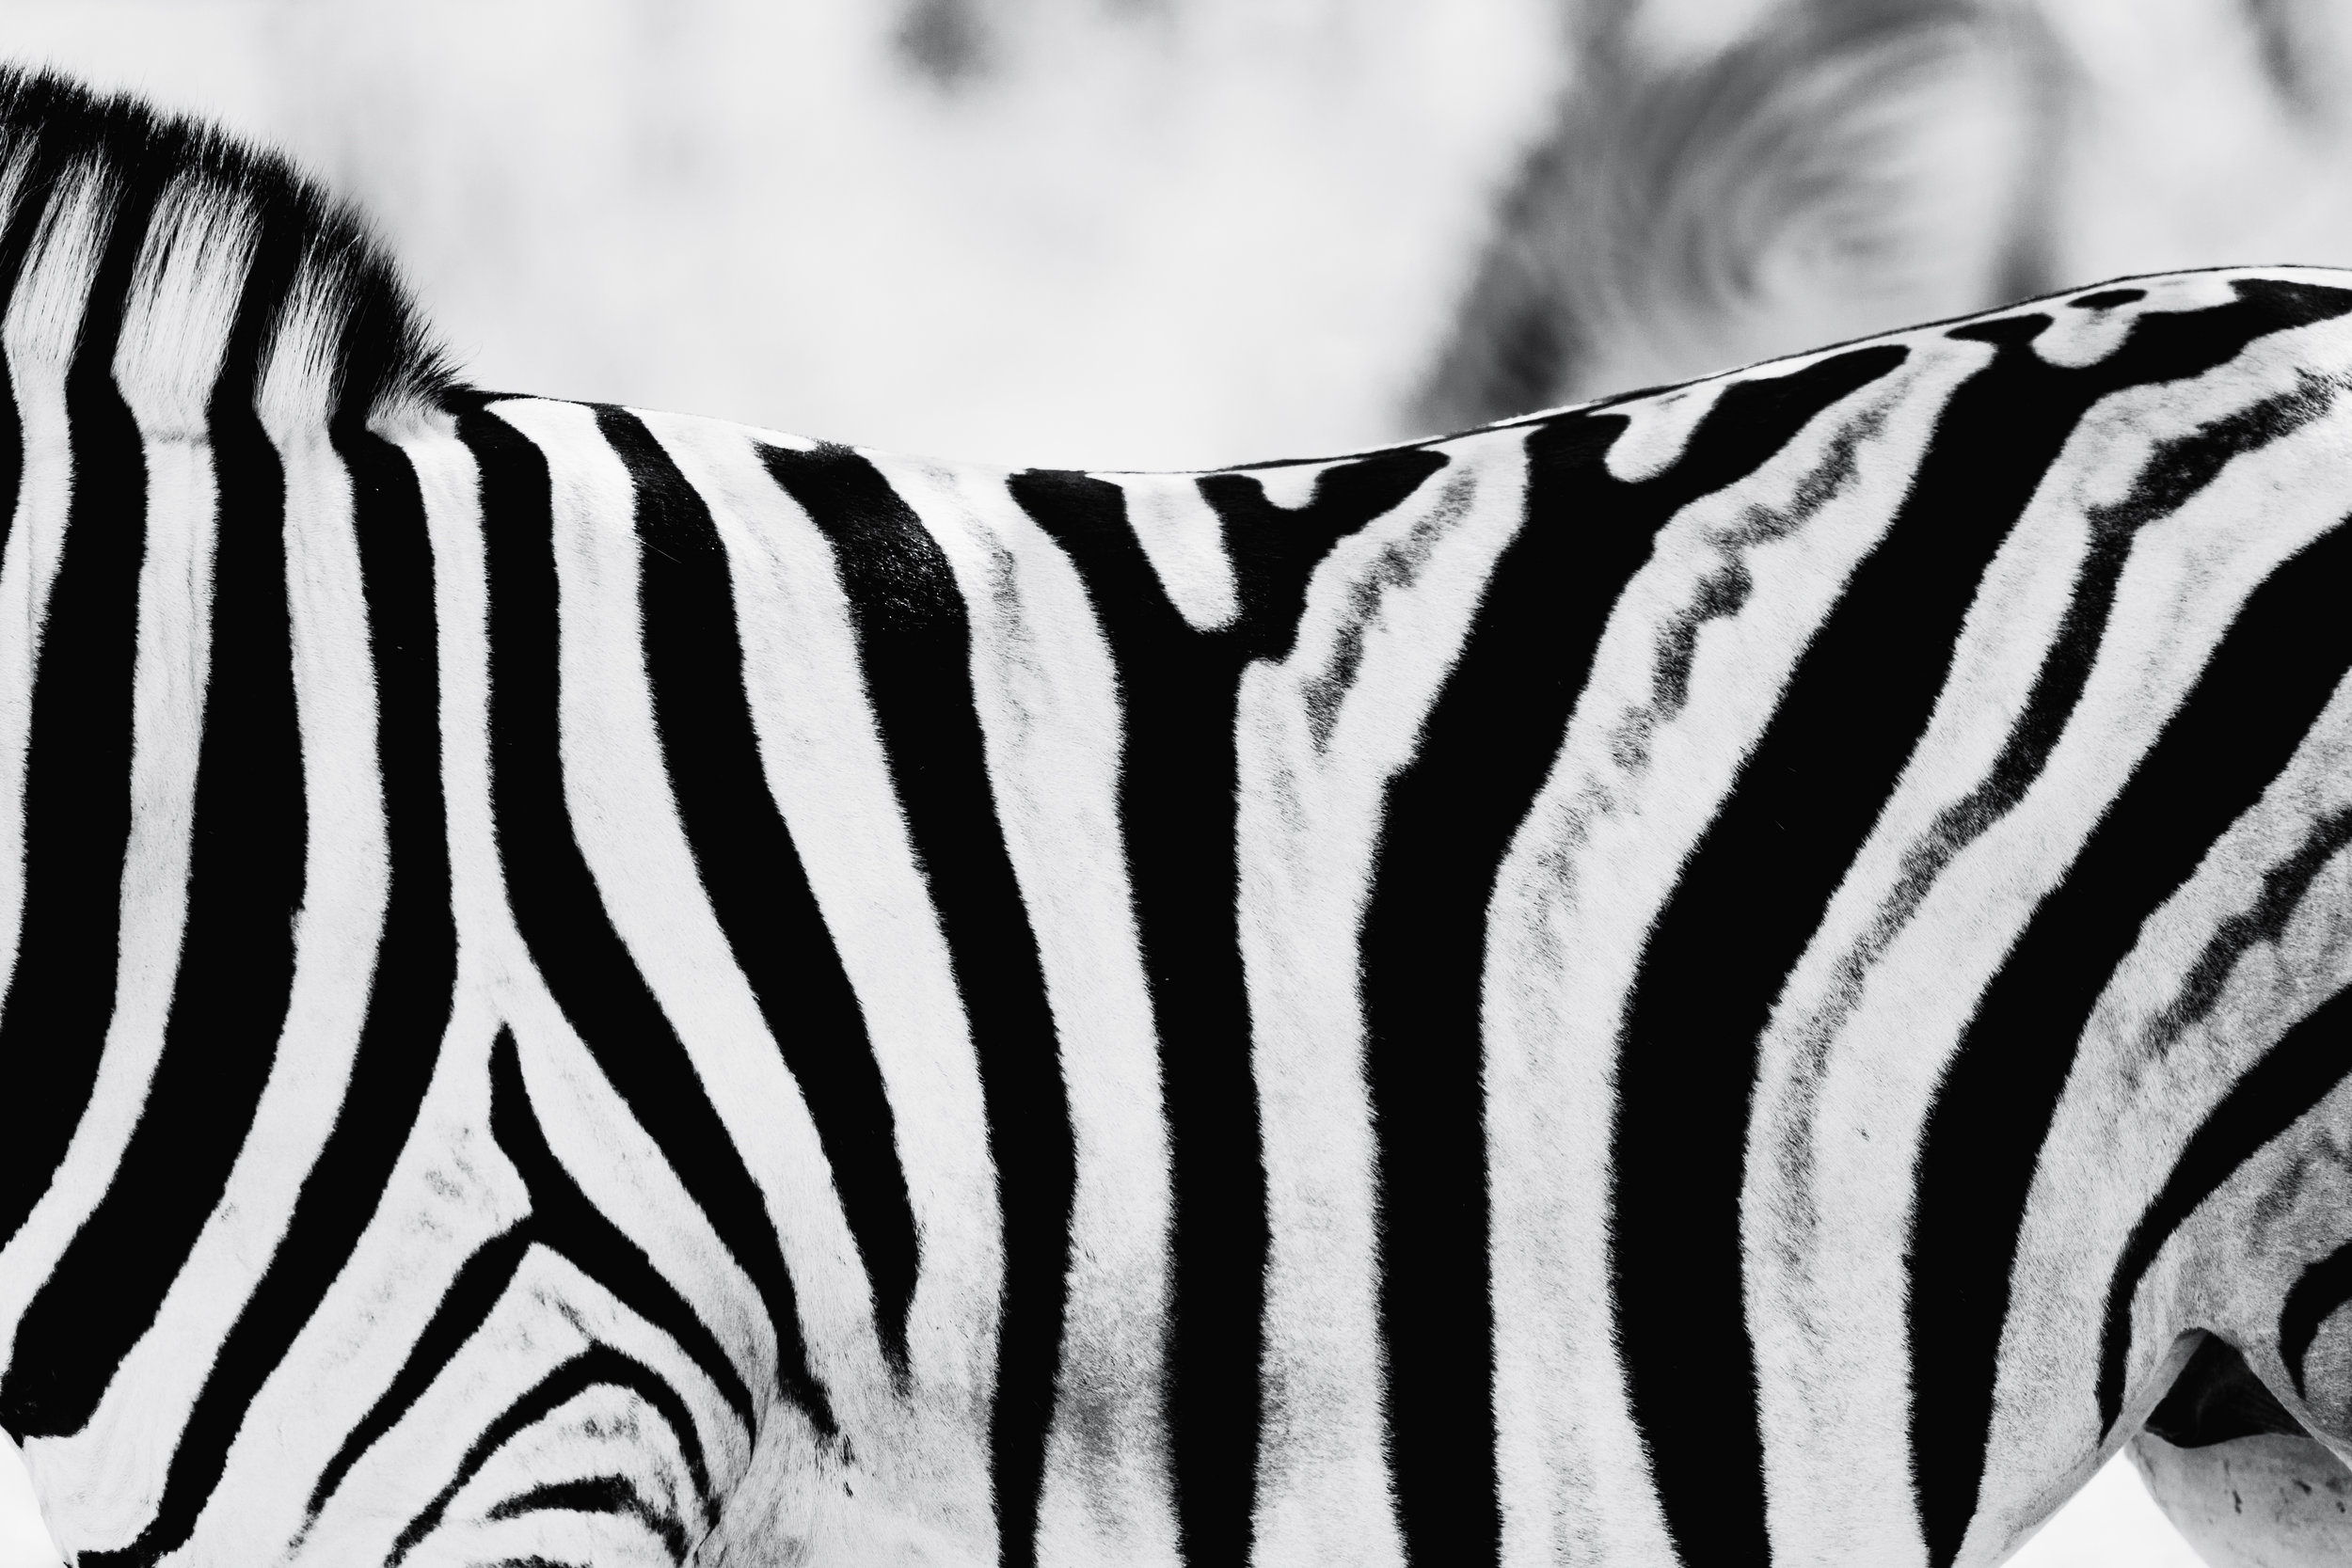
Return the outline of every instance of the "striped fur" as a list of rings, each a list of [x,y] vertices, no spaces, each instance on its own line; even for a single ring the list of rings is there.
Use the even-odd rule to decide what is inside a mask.
[[[2143,1422],[2204,1330],[2231,1343],[2304,1429],[2352,1442],[2344,1022],[2352,968],[2351,276],[2274,269],[2157,277],[1407,448],[1207,475],[1004,473],[872,454],[709,421],[469,391],[437,368],[378,261],[277,166],[40,78],[0,83],[9,523],[0,575],[0,929],[10,961],[0,1035],[15,1116],[0,1195],[0,1420],[22,1440],[56,1539],[83,1563],[1872,1563],[1994,1562]]]

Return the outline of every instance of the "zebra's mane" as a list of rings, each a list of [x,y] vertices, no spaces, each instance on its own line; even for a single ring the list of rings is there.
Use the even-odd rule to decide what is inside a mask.
[[[216,398],[307,409],[339,421],[380,420],[429,404],[454,385],[454,375],[427,334],[393,264],[355,214],[273,153],[246,146],[203,123],[162,113],[130,96],[102,96],[47,71],[0,68],[0,325],[13,375],[34,366],[111,372],[128,399],[199,423]]]

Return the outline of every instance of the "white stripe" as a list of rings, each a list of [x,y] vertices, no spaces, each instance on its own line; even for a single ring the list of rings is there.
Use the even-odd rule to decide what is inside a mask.
[[[1387,782],[1406,762],[1501,550],[1519,527],[1524,479],[1523,436],[1515,432],[1469,438],[1451,447],[1452,461],[1402,505],[1339,543],[1314,571],[1294,653],[1280,664],[1254,663],[1242,677],[1237,736],[1241,942],[1248,982],[1271,1228],[1264,1317],[1263,1418],[1255,1525],[1260,1563],[1401,1564],[1404,1547],[1391,1503],[1383,1400],[1373,1132],[1364,1066],[1358,944]]]
[[[1960,344],[1945,355],[1921,355],[1824,411],[1744,482],[1689,505],[1659,532],[1652,557],[1626,587],[1599,641],[1560,757],[1507,856],[1491,906],[1485,1008],[1503,1559],[1514,1565],[1576,1560],[1658,1564],[1674,1560],[1614,1347],[1608,1227],[1613,1085],[1620,1019],[1649,927],[1772,714],[1796,660],[1859,559],[1878,541],[1907,485],[1945,393],[1987,350]],[[1660,630],[1687,613],[1731,558],[1749,572],[1755,587],[1740,612],[1704,624],[1695,639],[1686,705],[1675,713],[1656,705]],[[1843,442],[1853,441],[1852,471],[1810,517],[1779,539],[1758,539],[1755,522],[1787,515],[1834,473]]]
[[[2119,349],[2143,316],[2210,309],[2233,303],[2238,296],[2232,283],[2243,274],[2206,274],[2140,280],[2131,286],[2144,292],[2146,297],[2104,310],[2092,310],[2053,304],[2045,308],[2053,324],[2033,339],[2032,349],[2043,361],[2070,369],[2088,368]]]
[[[1230,625],[1239,612],[1236,580],[1224,538],[1222,521],[1201,495],[1195,476],[1184,474],[1122,474],[1105,476],[1124,491],[1127,521],[1168,597],[1195,631],[1210,632]]]
[[[535,972],[506,906],[489,793],[487,592],[477,465],[444,417],[385,433],[399,444],[417,472],[433,548],[443,773],[460,955],[459,992],[451,1038],[464,1038],[460,1023],[475,1007],[491,1007],[513,1030],[537,1119],[550,1149],[592,1206],[642,1249],[721,1342],[755,1398],[774,1387],[778,1351],[757,1292],[565,1021]],[[478,1158],[504,1167],[489,1138],[485,1096],[482,1121],[468,1135]]]
[[[1324,474],[1341,464],[1330,460],[1280,464],[1247,470],[1241,475],[1254,483],[1271,504],[1291,511],[1299,511],[1310,504]]]
[[[702,1531],[702,1518],[679,1451],[660,1411],[634,1391],[598,1385],[573,1398],[503,1448],[450,1501],[442,1527],[405,1560],[402,1568],[466,1568],[533,1560],[610,1568],[673,1568],[660,1536],[631,1514],[540,1508],[499,1520],[488,1515],[500,1503],[527,1494],[551,1478],[620,1477],[659,1517],[666,1514],[683,1525],[690,1546]]]
[[[1000,475],[876,457],[876,465],[923,520],[951,563],[970,616],[973,683],[998,816],[1037,942],[1060,1047],[1076,1164],[1060,1374],[1038,1529],[1041,1563],[1176,1563],[1178,1552],[1161,1405],[1171,1191],[1156,1038],[1127,876],[1118,805],[1122,721],[1112,657],[1077,570],[1013,500]]]
[[[389,863],[375,752],[374,694],[349,479],[318,426],[272,430],[285,465],[285,540],[295,692],[300,722],[308,841],[304,895],[295,922],[294,972],[286,1016],[252,1122],[216,1204],[147,1329],[117,1370],[90,1421],[74,1435],[38,1440],[56,1450],[44,1463],[80,1478],[75,1488],[90,1529],[110,1519],[125,1545],[157,1508],[171,1450],[159,1439],[181,1429],[216,1354],[272,1258],[301,1186],[339,1114],[367,1006],[389,889]],[[183,453],[201,459],[203,449],[175,443],[151,451],[156,467]]]
[[[165,188],[150,219],[124,304],[113,365],[114,377],[148,442],[208,442],[210,403],[242,295],[260,221],[241,203],[228,201],[202,176],[183,175]]]
[[[1726,388],[1759,377],[1733,373],[1611,407],[1597,417],[1603,419],[1623,417],[1627,426],[1608,447],[1603,462],[1611,477],[1627,484],[1656,478],[1680,458],[1701,421],[1715,408]]]
[[[746,687],[765,770],[862,1011],[897,1129],[897,1148],[920,1241],[920,1272],[908,1320],[912,1400],[900,1401],[863,1360],[846,1360],[812,1335],[811,1353],[865,1473],[854,1498],[810,1525],[815,1531],[847,1529],[845,1551],[884,1551],[888,1543],[862,1532],[919,1519],[960,1551],[993,1551],[994,1525],[988,1481],[987,1429],[1002,1268],[999,1217],[976,1055],[946,945],[902,819],[857,659],[855,635],[829,544],[759,462],[756,446],[784,440],[715,421],[645,415],[649,426],[707,505],[728,551],[746,667]],[[818,1485],[801,1477],[808,1459],[764,1441],[738,1512],[753,1540],[773,1526],[759,1513],[768,1492]]]
[[[0,1255],[0,1340],[12,1341],[23,1313],[105,1190],[139,1116],[163,1044],[185,914],[188,849],[209,649],[209,583],[216,500],[208,449],[188,442],[153,446],[149,460],[146,551],[138,578],[137,640],[133,692],[132,816],[121,886],[119,950],[114,1007],[90,1099],[47,1191]],[[64,542],[66,515],[45,484],[28,489],[20,520],[39,584],[34,602],[44,599]],[[34,452],[66,453],[62,384],[27,365],[18,375]],[[21,844],[21,805],[8,818]],[[6,907],[22,905],[21,879]],[[12,538],[10,562],[24,567]]]
[[[65,381],[104,228],[94,192],[85,184],[50,197],[43,240],[29,252],[0,326],[20,427],[23,462],[11,527],[0,567],[0,974],[13,975],[24,911],[25,766],[38,654],[47,598],[62,553],[73,480]],[[6,1370],[20,1314],[98,1195],[59,1189],[56,1180],[13,1238],[0,1238],[0,1370]],[[12,207],[22,171],[11,164],[5,192]],[[110,1168],[111,1157],[101,1156],[100,1168]]]
[[[343,1489],[329,1503],[296,1560],[328,1564],[381,1561],[398,1534],[455,1478],[461,1462],[490,1424],[563,1363],[600,1343],[644,1364],[698,1416],[723,1409],[709,1383],[673,1342],[623,1307],[601,1285],[546,1246],[532,1245],[483,1326],[447,1364],[411,1410],[354,1466]],[[691,1481],[666,1421],[653,1417],[629,1436],[638,1470],[656,1473],[681,1497],[692,1497]],[[495,1500],[470,1485],[454,1497],[441,1525],[405,1560],[419,1562],[449,1561],[450,1538],[461,1540],[478,1517],[461,1499],[478,1509]],[[806,1444],[815,1439],[794,1412],[780,1408],[769,1418]],[[549,1435],[528,1429],[509,1441],[527,1449]],[[191,1550],[167,1560],[197,1561]],[[535,1480],[573,1479],[560,1471]],[[701,1431],[708,1458],[709,1428]]]
[[[86,164],[76,164],[47,193],[39,226],[8,304],[5,323],[0,327],[12,368],[39,366],[61,375],[69,365],[77,345],[90,291],[109,236],[120,193],[116,180]]]
[[[526,1206],[520,1182],[487,1138],[488,1051],[500,1021],[488,1010],[486,990],[461,973],[460,998],[427,1090],[372,1218],[317,1307],[258,1391],[227,1453],[221,1480],[184,1548],[168,1560],[199,1563],[276,1561],[301,1531],[310,1496],[334,1454],[396,1376],[461,1267],[478,1248],[522,1218]],[[296,1559],[317,1556],[307,1543]]]
[[[882,1376],[867,1285],[809,1115],[706,897],[670,792],[643,654],[633,486],[583,405],[530,402],[502,404],[494,412],[543,448],[553,474],[553,541],[561,600],[563,774],[571,827],[612,924],[681,1041],[704,1091],[763,1196],[793,1282],[803,1335],[825,1349],[828,1370],[850,1381],[875,1382]]]
[[[41,361],[20,355],[13,334],[7,334],[8,365],[22,443],[23,463],[9,531],[0,560],[0,985],[12,976],[21,927],[24,892],[24,788],[35,673],[47,597],[61,553],[71,502],[72,462],[62,363]],[[0,1365],[4,1365],[6,1336],[0,1334]]]
[[[1879,1185],[1832,1214],[1816,1212],[1826,1200],[1788,1167],[1794,1151],[1839,1135],[1820,1127],[1835,1069],[1817,1009],[1851,1006],[1853,993],[1831,966],[1867,927],[1901,871],[1901,855],[1952,799],[1979,782],[2000,751],[2069,599],[2085,547],[2081,531],[2019,525],[1995,552],[1963,626],[1928,728],[1788,980],[1758,1047],[1742,1202],[1745,1275],[1765,1450],[1769,1525],[1775,1551],[1834,1559],[1840,1552],[1897,1564],[1925,1560],[1910,1479],[1904,1254],[1916,1132],[1941,1063],[1925,1037],[1932,1015],[1891,1018],[1867,1077],[1888,1121],[1854,1124],[1855,1148],[1815,1151],[1822,1163],[1858,1162],[1833,1196],[1841,1202],[1857,1178]],[[1931,390],[1902,415],[1901,437],[1921,444],[1959,376],[1978,370],[1992,354],[1988,344],[1920,341],[1914,364]]]
[[[778,1349],[758,1293],[579,1039],[539,979],[506,909],[488,795],[486,586],[474,461],[462,443],[430,425],[404,436],[401,443],[418,471],[434,545],[445,776],[461,956],[461,1011],[467,988],[484,987],[514,1031],[536,1116],[550,1150],[593,1207],[640,1247],[720,1341],[756,1400],[775,1387]]]

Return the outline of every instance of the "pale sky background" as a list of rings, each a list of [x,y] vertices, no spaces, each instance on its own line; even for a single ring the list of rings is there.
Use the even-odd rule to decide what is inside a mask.
[[[912,0],[0,0],[0,55],[51,60],[284,146],[376,220],[459,361],[485,386],[684,410],[884,448],[1018,464],[1187,467],[1351,449],[1412,434],[1406,406],[1445,339],[1502,193],[1577,76],[1561,39],[1573,0],[969,0],[988,24],[985,73],[951,91],[910,72],[894,42]],[[2076,96],[2059,132],[2024,150],[2054,185],[2053,286],[2184,265],[2352,260],[2352,8],[2328,0],[2269,0],[2264,10],[2296,19],[2309,91],[2282,104],[2237,0],[1995,0],[2045,28]],[[1691,56],[1772,24],[1773,0],[1646,0],[1640,32],[1658,57]],[[1701,346],[1620,367],[1628,382],[1677,377],[1815,343],[1820,329],[1803,319],[1726,335],[1720,364]],[[1973,100],[1921,156],[1971,157]]]
[[[998,5],[997,71],[952,93],[909,72],[894,44],[903,8],[884,0],[404,0],[403,5],[0,0],[0,48],[208,114],[288,149],[378,220],[458,360],[485,386],[669,407],[932,455],[1114,466],[1186,466],[1361,445],[1395,434],[1394,405],[1443,331],[1487,204],[1561,82],[1550,0],[1041,0]]]
[[[1410,434],[1403,412],[1444,339],[1499,195],[1575,74],[1559,43],[1562,0],[983,0],[982,73],[951,89],[910,75],[893,41],[904,8],[878,0],[0,0],[0,56],[52,61],[280,145],[374,217],[457,360],[480,385],[691,411],[870,445],[1018,464],[1181,467],[1350,449]],[[2352,7],[2306,6],[2315,96],[2291,112],[2275,102],[2230,0],[2018,0],[2046,23],[2085,90],[2063,141],[2045,150],[2059,186],[2058,281],[2228,261],[2352,261]],[[2033,1568],[2185,1568],[2195,1560],[2119,1460],[2015,1560]],[[1658,47],[1699,50],[1771,21],[1769,0],[1655,0]],[[0,1568],[52,1564],[10,1448],[0,1458]]]

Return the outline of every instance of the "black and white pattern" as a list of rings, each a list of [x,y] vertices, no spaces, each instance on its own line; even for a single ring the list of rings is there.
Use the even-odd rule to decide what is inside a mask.
[[[2352,1440],[2352,1178],[2344,1155],[2352,844],[2352,276],[2274,268],[2149,278],[1388,451],[1203,475],[1006,473],[892,457],[709,421],[472,391],[435,362],[380,259],[275,163],[45,78],[0,82],[7,539],[0,550],[0,1063],[20,1135],[0,1148],[0,1423],[22,1441],[57,1541],[84,1565],[124,1563],[1975,1563],[1994,1561],[2143,1422],[2199,1345],[2233,1347],[2282,1421]]]

